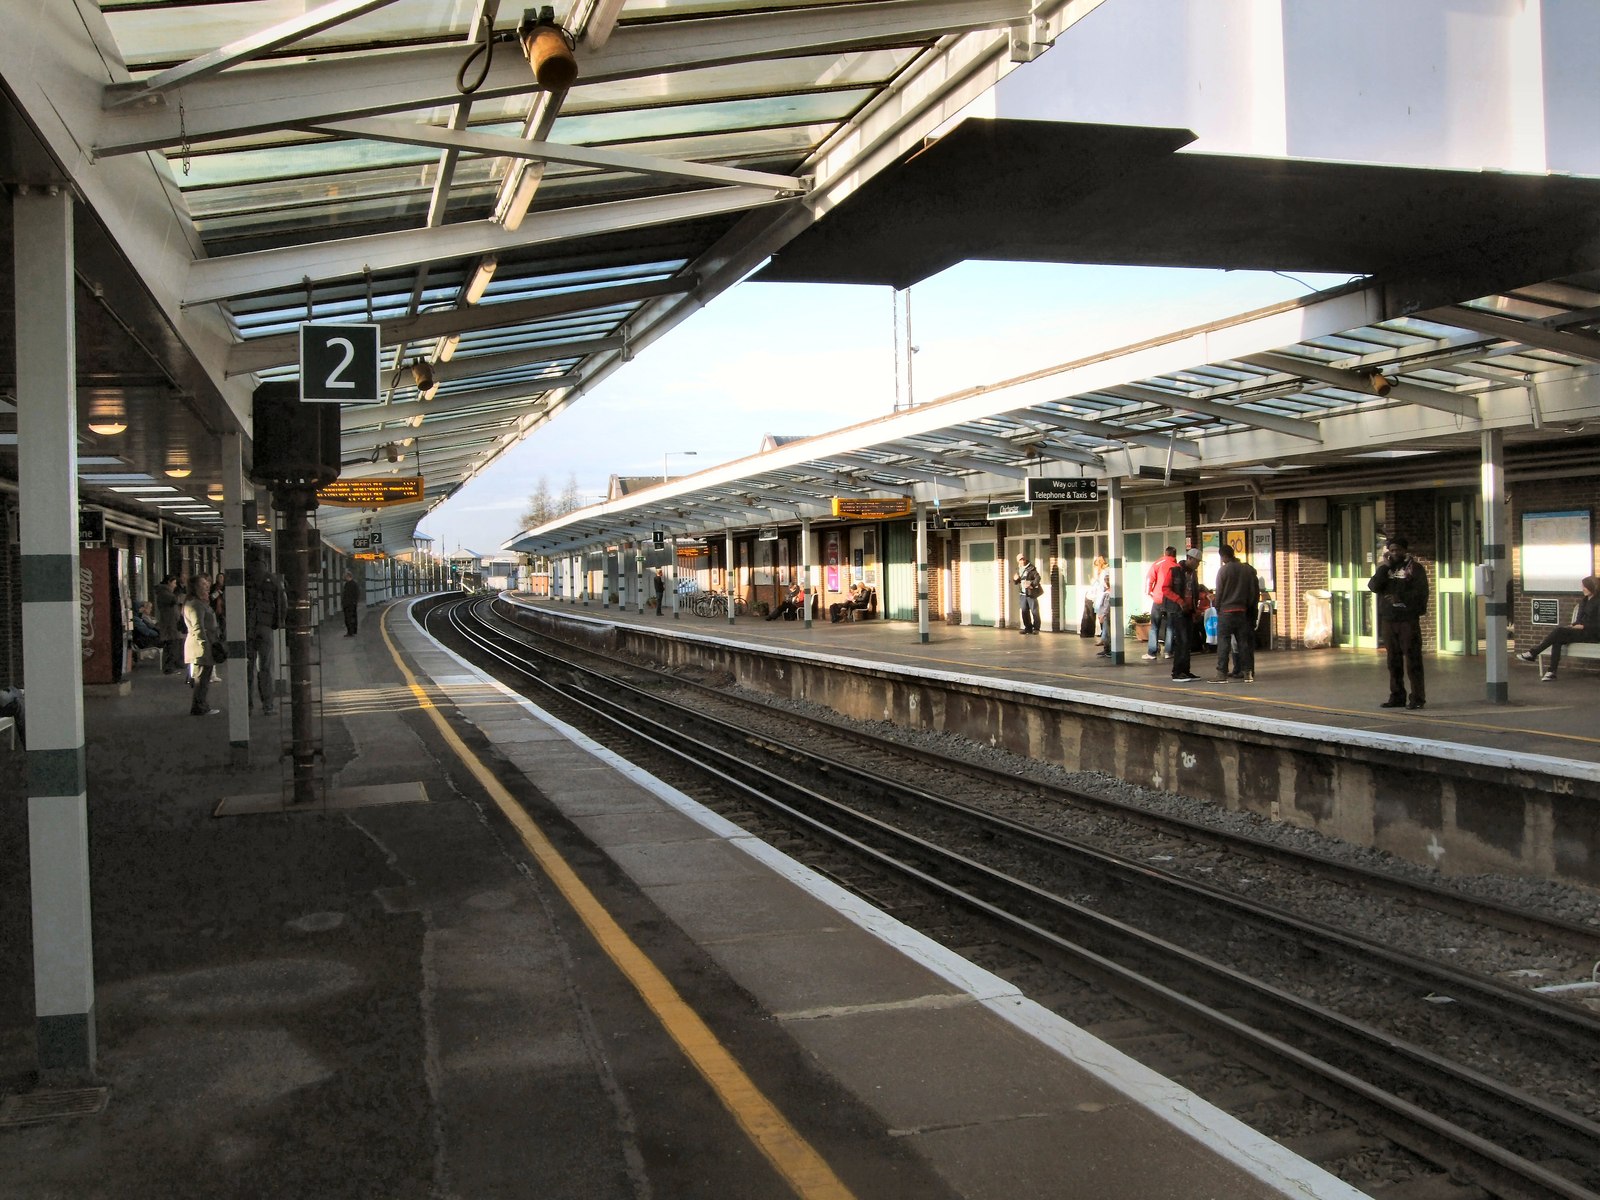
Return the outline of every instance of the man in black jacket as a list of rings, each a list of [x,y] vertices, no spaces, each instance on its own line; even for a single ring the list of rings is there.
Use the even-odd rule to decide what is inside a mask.
[[[1231,679],[1254,683],[1254,631],[1257,618],[1260,586],[1258,573],[1251,565],[1238,559],[1234,547],[1224,542],[1219,548],[1221,563],[1211,601],[1218,614],[1216,682],[1223,683]],[[1230,650],[1233,670],[1230,674]]]
[[[346,570],[344,574],[341,597],[341,605],[346,628],[345,637],[354,637],[357,633],[359,611],[362,601],[362,587],[355,579],[353,572]]]
[[[1386,649],[1390,684],[1389,697],[1380,707],[1422,709],[1426,703],[1420,627],[1420,620],[1427,610],[1429,591],[1427,575],[1421,564],[1410,554],[1408,542],[1399,536],[1386,540],[1384,554],[1368,587],[1376,594],[1380,629]],[[1410,697],[1408,702],[1406,690],[1406,676],[1410,681]]]

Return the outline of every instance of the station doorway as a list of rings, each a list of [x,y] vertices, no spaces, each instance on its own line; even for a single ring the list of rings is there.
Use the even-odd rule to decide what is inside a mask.
[[[1020,612],[1020,587],[1010,582],[1016,571],[1016,556],[1024,553],[1038,571],[1044,590],[1038,599],[1039,618],[1042,628],[1052,630],[1059,628],[1059,622],[1056,617],[1054,589],[1052,585],[1047,545],[1044,538],[1037,536],[1006,538],[1004,560],[1000,565],[1005,600],[1004,611],[1008,628],[1020,629],[1022,624]]]
[[[1377,504],[1375,500],[1330,502],[1328,525],[1330,542],[1328,564],[1333,646],[1375,650],[1379,645],[1376,613],[1376,597],[1367,586],[1376,569],[1379,550]]]
[[[1062,534],[1059,544],[1059,574],[1061,586],[1061,604],[1058,626],[1070,632],[1075,629],[1080,621],[1088,588],[1093,582],[1093,561],[1096,556],[1104,556],[1109,560],[1109,536],[1105,533]]]
[[[994,541],[964,541],[962,551],[961,605],[965,624],[994,627],[997,619],[997,584]]]
[[[1438,653],[1463,655],[1481,653],[1480,637],[1485,625],[1480,609],[1480,599],[1474,591],[1474,574],[1480,557],[1481,529],[1477,495],[1472,492],[1439,497],[1437,511],[1439,556],[1435,571],[1435,605]]]

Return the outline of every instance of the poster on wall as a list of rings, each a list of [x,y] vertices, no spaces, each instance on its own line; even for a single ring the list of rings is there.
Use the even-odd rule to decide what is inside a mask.
[[[836,593],[842,590],[840,584],[840,565],[841,542],[838,532],[829,530],[824,539],[823,550],[826,590],[832,593]]]
[[[1274,567],[1275,560],[1274,549],[1274,530],[1269,527],[1251,529],[1252,545],[1248,561],[1256,568],[1262,590],[1272,591],[1276,590]]]
[[[776,543],[777,547],[778,580],[780,584],[786,585],[794,582],[789,563],[789,542],[785,539]]]
[[[1588,509],[1531,513],[1524,513],[1522,521],[1521,586],[1524,592],[1576,593],[1581,579],[1594,573],[1591,515]]]
[[[737,586],[741,595],[746,588],[751,575],[750,566],[749,544],[742,542],[738,546],[738,572],[736,584],[730,586],[729,591],[733,595],[733,586]]]
[[[771,586],[773,582],[773,549],[778,543],[774,541],[763,540],[756,543],[754,582],[756,587]]]
[[[1232,547],[1239,558],[1247,558],[1249,554],[1247,531],[1241,529],[1226,530],[1225,537],[1226,544]]]
[[[862,531],[862,569],[858,574],[858,579],[870,586],[877,586],[878,582],[876,569],[877,561],[877,530],[868,528]]]

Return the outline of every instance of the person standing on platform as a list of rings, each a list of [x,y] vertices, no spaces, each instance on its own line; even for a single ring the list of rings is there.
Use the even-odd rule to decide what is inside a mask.
[[[1146,661],[1156,661],[1160,656],[1158,650],[1164,643],[1166,654],[1170,658],[1173,651],[1173,632],[1167,621],[1163,596],[1167,576],[1176,563],[1176,548],[1168,545],[1163,552],[1163,557],[1151,564],[1147,571],[1145,583],[1146,595],[1150,602],[1150,614],[1148,652],[1144,657]]]
[[[1213,604],[1218,616],[1216,682],[1225,682],[1230,679],[1254,682],[1254,631],[1257,617],[1260,589],[1258,573],[1249,563],[1239,560],[1233,547],[1225,543],[1219,549],[1221,563],[1213,594]]]
[[[1037,569],[1024,553],[1017,556],[1018,571],[1013,575],[1013,582],[1019,585],[1021,630],[1022,635],[1037,634],[1039,630],[1039,613],[1038,598],[1042,593],[1042,581]]]
[[[252,708],[254,695],[259,692],[263,714],[272,715],[274,708],[276,631],[284,626],[287,613],[287,599],[281,577],[270,572],[259,559],[252,559],[247,577],[246,604],[247,676],[247,692]]]
[[[186,633],[184,645],[184,660],[190,665],[193,690],[190,713],[194,716],[217,715],[221,710],[209,706],[208,695],[216,660],[215,649],[221,641],[221,629],[209,602],[209,579],[204,575],[195,577],[182,609]]]
[[[162,648],[162,674],[175,673],[181,660],[184,633],[182,628],[181,599],[176,589],[177,576],[170,573],[162,577],[154,590],[156,610],[156,622]]]
[[[662,568],[658,568],[654,570],[653,582],[655,611],[659,617],[662,613],[664,596],[666,588],[666,581]]]
[[[1191,670],[1191,626],[1198,586],[1198,570],[1201,553],[1197,547],[1189,550],[1183,560],[1175,562],[1165,575],[1162,596],[1171,648],[1172,679],[1177,682],[1190,682],[1199,679]]]
[[[1541,675],[1541,681],[1550,682],[1556,680],[1562,646],[1580,642],[1600,642],[1600,577],[1590,576],[1580,581],[1584,599],[1578,605],[1570,625],[1553,629],[1537,646],[1516,656],[1524,662],[1537,663],[1540,654],[1548,651],[1551,655],[1550,668]]]
[[[362,600],[361,588],[350,570],[344,571],[341,599],[342,611],[346,627],[346,637],[355,637],[357,633],[359,608]]]
[[[1378,616],[1386,650],[1389,679],[1389,697],[1380,707],[1422,709],[1426,704],[1420,625],[1428,606],[1429,586],[1425,569],[1410,553],[1408,541],[1400,536],[1387,539],[1378,568],[1369,582],[1369,589],[1377,595]],[[1406,691],[1407,676],[1410,684],[1409,700]]]
[[[1092,578],[1087,590],[1087,597],[1093,606],[1096,623],[1096,641],[1100,648],[1096,654],[1101,657],[1110,657],[1109,619],[1112,595],[1112,581],[1108,560],[1103,556],[1096,556],[1093,560],[1091,570]]]

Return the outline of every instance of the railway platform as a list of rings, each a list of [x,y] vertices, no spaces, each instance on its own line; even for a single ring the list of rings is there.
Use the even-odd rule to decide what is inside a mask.
[[[931,944],[556,723],[425,638],[397,603],[353,638],[325,637],[327,804],[283,810],[279,718],[254,715],[248,765],[235,765],[224,725],[189,717],[182,677],[136,670],[131,694],[86,697],[98,1072],[70,1093],[94,1112],[69,1119],[3,1124],[28,1107],[45,1116],[64,1082],[33,1088],[25,805],[0,807],[0,1085],[8,1196],[629,1197],[1172,1197],[1358,1196],[1353,1190],[1024,999],[1013,987]],[[20,799],[21,757],[13,757],[2,794]]]
[[[526,623],[563,624],[571,635],[676,664],[692,661],[782,698],[814,701],[857,719],[881,719],[963,736],[1076,769],[1088,769],[1297,824],[1451,873],[1505,872],[1600,886],[1600,732],[1594,724],[1597,674],[1574,669],[1545,684],[1534,667],[1514,662],[1510,704],[1486,701],[1481,661],[1428,657],[1425,709],[1383,709],[1388,677],[1381,655],[1331,650],[1258,652],[1254,683],[1210,683],[1215,658],[1194,657],[1195,682],[1174,682],[1167,661],[1144,662],[1142,646],[1128,647],[1133,660],[1117,667],[1097,655],[1092,641],[1069,633],[1024,637],[1014,630],[935,625],[923,643],[914,624],[876,620],[841,624],[664,616],[529,597],[507,597]]]

